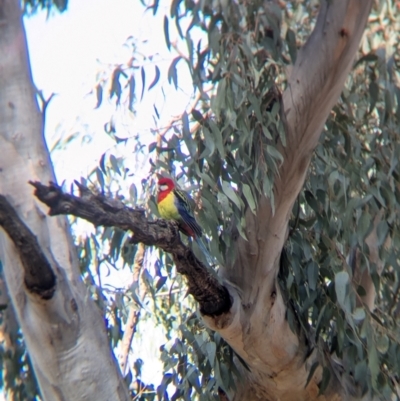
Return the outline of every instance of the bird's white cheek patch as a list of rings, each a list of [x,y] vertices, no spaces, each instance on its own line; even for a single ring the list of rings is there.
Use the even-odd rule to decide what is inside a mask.
[[[159,188],[160,191],[166,191],[168,188],[168,186],[166,185],[160,185]]]

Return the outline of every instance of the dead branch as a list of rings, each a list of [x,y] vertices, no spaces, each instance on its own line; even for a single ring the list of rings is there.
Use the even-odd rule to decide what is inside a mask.
[[[8,235],[17,249],[24,269],[24,279],[26,287],[29,292],[39,295],[42,299],[51,299],[54,293],[56,285],[56,277],[49,262],[43,253],[34,234],[30,230],[19,217],[14,209],[4,196],[0,194],[0,225]]]
[[[188,281],[188,292],[199,302],[201,314],[212,316],[217,316],[229,311],[232,303],[228,290],[207,269],[196,257],[191,249],[181,241],[177,224],[160,219],[153,221],[148,220],[143,209],[134,209],[126,206],[119,200],[108,198],[100,194],[94,194],[86,187],[76,182],[80,192],[80,197],[65,193],[55,182],[46,186],[38,182],[29,182],[35,189],[34,195],[41,201],[50,207],[49,215],[72,215],[83,218],[97,226],[117,227],[126,231],[132,231],[132,242],[141,243],[148,246],[156,246],[164,251],[172,254],[178,272],[186,276]]]

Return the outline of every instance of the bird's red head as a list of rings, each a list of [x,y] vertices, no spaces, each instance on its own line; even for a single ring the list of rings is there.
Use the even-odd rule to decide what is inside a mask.
[[[174,181],[172,179],[164,177],[160,177],[158,181],[158,201],[160,201],[172,191],[175,187]]]

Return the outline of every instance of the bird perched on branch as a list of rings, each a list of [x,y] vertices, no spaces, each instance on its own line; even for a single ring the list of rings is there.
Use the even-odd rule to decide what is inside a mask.
[[[173,220],[177,222],[181,232],[195,240],[199,247],[206,257],[209,263],[213,264],[213,259],[209,253],[202,240],[202,229],[195,219],[190,203],[190,198],[187,193],[177,188],[172,179],[163,177],[158,180],[158,187],[157,206],[161,217],[167,220]]]

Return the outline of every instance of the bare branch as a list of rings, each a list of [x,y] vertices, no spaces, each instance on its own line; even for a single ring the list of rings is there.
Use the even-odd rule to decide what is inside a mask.
[[[129,309],[129,312],[124,334],[121,343],[121,352],[119,358],[120,367],[123,374],[125,373],[128,356],[134,334],[136,330],[136,326],[140,315],[140,310],[137,310],[132,304]],[[142,268],[143,264],[145,250],[145,246],[141,243],[139,243],[135,256],[133,270],[133,283],[137,283],[139,279],[140,272]]]
[[[124,334],[121,343],[121,352],[119,358],[119,362],[121,371],[123,375],[125,374],[128,357],[129,352],[131,345],[134,333],[136,332],[136,328],[140,315],[140,311],[131,306],[129,309],[129,312]]]
[[[191,249],[182,243],[177,224],[160,219],[155,221],[148,220],[143,209],[135,209],[127,207],[121,202],[115,199],[111,199],[99,194],[94,194],[87,188],[76,182],[80,192],[80,197],[65,193],[57,184],[51,182],[48,187],[38,182],[30,182],[35,188],[35,196],[50,208],[49,215],[72,215],[83,218],[97,226],[110,226],[117,227],[126,231],[129,230],[133,232],[132,242],[141,243],[150,246],[156,246],[165,251],[172,254],[178,272],[186,276],[188,280],[188,290],[200,304],[200,311],[204,314],[210,316],[217,316],[229,311],[232,303],[228,290],[207,269],[196,257]]]
[[[51,299],[54,293],[56,286],[56,277],[49,262],[43,253],[34,234],[30,230],[19,217],[12,206],[3,195],[0,195],[0,224],[11,239],[17,249],[24,268],[24,279],[26,287],[30,292],[38,295],[44,299]]]

